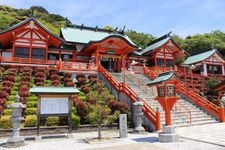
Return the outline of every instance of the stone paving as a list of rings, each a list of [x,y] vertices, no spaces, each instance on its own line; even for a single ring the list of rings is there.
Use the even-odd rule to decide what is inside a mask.
[[[137,150],[135,149],[144,150],[150,150],[148,149],[157,150],[217,150],[225,150],[225,123],[217,123],[213,124],[210,124],[198,126],[187,127],[177,128],[176,131],[181,137],[180,142],[170,143],[162,143],[158,142],[158,133],[152,133],[138,134],[128,133],[128,138],[118,138],[119,134],[119,130],[103,131],[103,137],[107,137],[107,139],[100,142],[94,142],[91,144],[84,142],[83,139],[89,138],[93,138],[97,136],[97,132],[77,132],[72,134],[69,138],[47,139],[43,139],[35,141],[26,141],[26,145],[22,147],[16,148],[14,149],[19,150],[59,150],[63,149],[68,150],[89,150],[87,149],[96,150],[116,150],[120,149],[125,150]],[[1,144],[7,141],[7,139],[1,137],[0,142],[0,150],[6,150],[7,148],[2,147]]]
[[[199,126],[195,126],[185,127],[177,128],[176,131],[180,136],[181,137],[186,139],[190,139],[198,141],[205,142],[217,145],[224,146],[225,148],[225,123],[215,123],[213,124],[207,124]]]

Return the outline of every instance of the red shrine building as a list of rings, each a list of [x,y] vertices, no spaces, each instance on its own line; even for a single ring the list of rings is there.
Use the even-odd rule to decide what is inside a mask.
[[[202,74],[203,76],[214,75],[225,75],[224,67],[225,63],[225,61],[222,55],[215,49],[208,49],[210,50],[196,52],[191,54],[190,57],[187,58],[183,64],[188,67],[191,67],[192,65],[193,73],[198,74]]]
[[[149,44],[150,45],[140,52],[133,52],[137,55],[148,58],[147,59],[147,66],[151,67],[151,69],[157,71],[157,72],[164,71],[168,70],[175,69],[177,60],[182,59],[184,60],[188,55],[188,53],[176,44],[176,43],[172,38],[170,35],[171,32],[155,40]]]
[[[123,31],[114,31],[101,29],[97,28],[87,27],[83,25],[80,26],[76,25],[68,25],[60,30],[60,36],[57,36],[52,33],[36,19],[31,17],[5,30],[0,32],[1,63],[24,63],[44,65],[57,65],[58,61],[67,62],[67,68],[70,64],[70,69],[76,68],[72,63],[78,62],[84,64],[91,63],[96,65],[100,64],[109,71],[114,72],[121,72],[122,68],[128,68],[133,60],[137,61],[140,65],[146,64],[147,67],[151,67],[157,69],[174,69],[176,60],[187,56],[187,53],[174,42],[169,33],[152,42],[149,46],[139,53],[137,46],[125,35]]]

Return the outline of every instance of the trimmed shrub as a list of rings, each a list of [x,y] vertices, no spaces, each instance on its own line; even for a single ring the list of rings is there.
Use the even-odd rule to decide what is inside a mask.
[[[14,91],[18,91],[19,89],[19,88],[14,86],[12,90]]]
[[[36,127],[37,125],[37,115],[27,115],[25,119],[25,123],[24,126],[27,127]]]
[[[89,87],[86,85],[82,85],[81,87],[81,91],[85,93],[86,95],[89,91]]]
[[[27,108],[26,111],[26,115],[37,115],[37,108]]]
[[[8,101],[14,101],[15,96],[12,95],[8,97]]]
[[[66,72],[64,75],[65,78],[71,78],[72,77],[72,73],[70,72]]]
[[[73,99],[74,105],[77,111],[77,113],[81,118],[81,122],[84,123],[85,123],[86,117],[88,113],[89,109],[89,107],[88,103],[82,102],[84,101],[79,100],[79,98],[75,96],[73,96],[72,99]]]
[[[121,112],[119,113],[124,113],[129,114],[129,108],[127,104],[114,100],[110,100],[108,103],[108,105],[112,110],[112,112],[114,112],[118,110],[119,111]]]
[[[76,126],[80,125],[80,117],[76,115],[72,114],[72,125],[73,127]]]
[[[7,101],[6,103],[8,107],[10,105],[15,102],[13,101]]]
[[[37,101],[38,99],[38,97],[36,96],[29,96],[28,99],[28,101]]]
[[[15,95],[13,96],[17,95],[18,91],[11,91],[11,95]]]
[[[9,95],[6,91],[0,91],[0,98],[7,98]]]
[[[5,109],[4,112],[4,116],[12,116],[12,110],[10,109]]]
[[[55,126],[59,125],[60,119],[59,121],[59,117],[47,117],[46,120],[46,126]]]
[[[12,123],[11,116],[2,116],[0,119],[0,128],[7,129],[12,128]]]
[[[58,80],[53,80],[52,82],[52,86],[59,86],[60,85],[60,81]]]
[[[66,82],[66,87],[74,87],[76,85],[72,82]]]
[[[73,105],[71,109],[72,110],[72,114],[76,115],[77,113],[77,111],[75,107]]]
[[[37,106],[37,102],[35,101],[28,101],[26,104],[27,108],[36,108]]]

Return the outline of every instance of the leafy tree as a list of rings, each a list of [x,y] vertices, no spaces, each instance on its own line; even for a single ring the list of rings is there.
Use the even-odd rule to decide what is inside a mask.
[[[147,47],[149,43],[156,39],[155,37],[149,34],[141,33],[139,33],[133,30],[129,30],[124,33],[139,47],[142,48],[142,49]]]
[[[101,131],[102,127],[102,125],[103,123],[108,124],[113,123],[116,119],[117,121],[119,113],[118,111],[111,115],[110,116],[111,110],[107,105],[96,104],[91,106],[91,110],[89,114],[88,113],[88,118],[89,122],[93,124],[97,124],[98,126],[98,139],[101,139],[102,137]]]

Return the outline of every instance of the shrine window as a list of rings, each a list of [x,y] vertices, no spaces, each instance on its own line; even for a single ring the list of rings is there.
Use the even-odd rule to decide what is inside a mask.
[[[33,48],[32,51],[32,58],[41,59],[45,59],[46,57],[46,53],[45,49],[43,49]]]
[[[207,68],[208,74],[222,74],[222,66],[220,65],[207,65]]]
[[[158,89],[158,96],[160,97],[164,97],[165,95],[164,90],[164,86],[159,86]]]
[[[175,86],[171,85],[168,85],[167,88],[167,96],[175,96]]]
[[[161,59],[157,58],[157,66],[163,67],[164,65],[164,59]]]
[[[167,59],[166,62],[166,67],[174,67],[174,60],[171,59]]]
[[[15,52],[14,56],[16,57],[25,58],[29,58],[29,48],[21,47],[17,47],[15,48]]]

